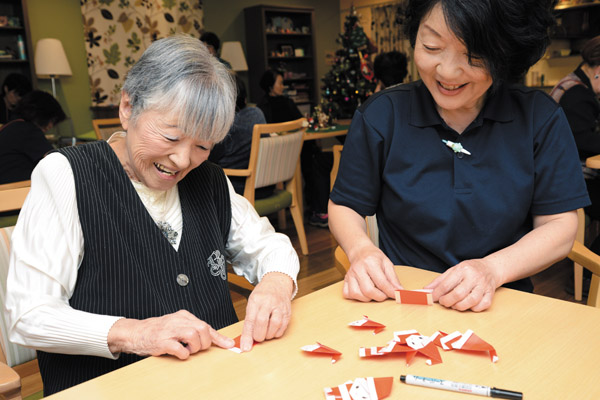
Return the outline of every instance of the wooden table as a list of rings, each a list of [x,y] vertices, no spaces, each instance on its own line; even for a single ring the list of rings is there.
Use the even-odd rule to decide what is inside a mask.
[[[597,156],[588,157],[586,160],[586,166],[589,168],[600,169],[600,155],[595,155]]]
[[[149,358],[52,396],[57,399],[178,399],[191,398],[214,399],[324,399],[323,388],[337,385],[358,377],[395,377],[390,399],[436,399],[475,400],[482,397],[401,384],[398,379],[401,374],[411,374],[498,387],[509,390],[522,391],[526,400],[600,399],[600,351],[600,309],[503,288],[498,290],[491,309],[482,313],[453,311],[436,304],[432,306],[400,305],[391,300],[381,303],[363,303],[342,299],[342,281],[293,301],[293,317],[288,330],[282,338],[257,345],[250,353],[238,354],[214,347],[185,361],[166,356]],[[415,329],[427,336],[440,329],[447,332],[472,330],[480,337],[495,347],[500,361],[492,363],[488,355],[440,351],[444,363],[431,366],[426,365],[424,357],[417,355],[410,366],[406,366],[405,357],[362,359],[358,357],[358,347],[385,345],[393,336],[393,331]],[[397,267],[400,279],[407,288],[421,288],[437,274],[408,267]],[[336,364],[330,364],[330,357],[309,356],[299,348],[317,341],[344,353]],[[388,327],[376,336],[367,330],[355,330],[346,326],[349,322],[360,319],[364,314]],[[241,322],[220,330],[224,334],[234,338],[242,332]]]

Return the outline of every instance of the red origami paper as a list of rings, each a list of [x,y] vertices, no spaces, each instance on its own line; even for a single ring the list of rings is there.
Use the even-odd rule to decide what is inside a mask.
[[[332,356],[331,361],[332,364],[336,362],[340,359],[342,353],[329,347],[328,347],[317,342],[316,344],[310,345],[306,345],[300,348],[304,351],[313,354],[324,354]]]
[[[349,322],[349,326],[356,328],[365,328],[369,329],[373,328],[373,334],[375,334],[379,333],[383,330],[385,329],[385,325],[379,323],[371,320],[365,315],[363,319],[361,320],[354,321],[350,323]]]
[[[229,350],[238,353],[242,353],[240,342],[241,340],[241,335],[240,335],[232,340],[234,340],[234,346],[228,349]],[[253,341],[253,343],[252,347],[254,347],[254,345],[258,344],[261,342]]]
[[[325,397],[326,400],[361,400],[365,399],[374,400],[378,400],[386,398],[390,395],[393,383],[393,377],[388,377],[378,378],[369,377],[365,378],[357,378],[353,381],[348,381],[343,384],[336,387],[328,387],[324,389]]]
[[[457,331],[450,334],[440,339],[441,344],[443,349],[448,350],[456,349],[457,350],[480,351],[482,352],[487,351],[489,354],[492,362],[498,362],[498,357],[496,351],[493,346],[483,340],[474,334],[472,330],[468,330],[463,334]]]
[[[387,346],[381,347],[359,348],[359,357],[383,356],[388,354],[397,353],[406,353],[406,362],[409,366],[414,357],[418,353],[426,357],[428,365],[439,364],[442,360],[437,347],[429,337],[421,335],[415,330],[394,332],[394,340],[390,341]]]
[[[433,305],[432,294],[432,289],[409,290],[405,290],[396,290],[395,293],[396,302],[400,304]]]

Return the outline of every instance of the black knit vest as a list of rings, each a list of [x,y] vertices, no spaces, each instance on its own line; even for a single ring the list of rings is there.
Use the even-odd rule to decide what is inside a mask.
[[[231,219],[229,192],[223,170],[208,161],[190,172],[178,185],[183,223],[183,230],[178,251],[174,249],[158,228],[144,206],[115,154],[105,141],[81,146],[65,148],[60,151],[69,161],[73,171],[79,217],[84,238],[84,258],[78,272],[76,287],[69,303],[75,309],[93,313],[139,319],[160,316],[185,309],[218,330],[237,321],[228,287],[224,266],[224,249],[227,241]],[[139,355],[123,354],[116,360],[99,357],[49,353],[38,350],[38,359],[46,396],[140,360]],[[186,274],[190,283],[183,287],[176,282],[179,274]]]

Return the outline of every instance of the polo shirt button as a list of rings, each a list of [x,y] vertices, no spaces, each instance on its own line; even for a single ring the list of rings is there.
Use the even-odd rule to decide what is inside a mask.
[[[188,285],[189,281],[189,279],[187,275],[183,274],[179,274],[177,277],[177,283],[181,286],[183,287]]]
[[[464,157],[464,153],[460,152],[456,153],[456,154],[459,159],[462,159]]]

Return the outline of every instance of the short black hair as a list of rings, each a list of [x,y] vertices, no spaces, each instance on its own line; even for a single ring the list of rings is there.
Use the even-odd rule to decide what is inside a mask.
[[[15,118],[19,118],[32,123],[43,129],[45,127],[50,123],[55,125],[65,120],[66,116],[57,100],[49,93],[38,90],[34,90],[24,96],[19,102],[14,111]]]
[[[200,40],[208,45],[210,45],[214,48],[217,53],[220,47],[220,40],[216,34],[212,32],[205,32],[200,36]]]
[[[8,91],[14,90],[21,97],[28,93],[32,91],[32,85],[28,77],[22,74],[16,73],[12,73],[7,75],[3,83],[3,90],[5,86]]]
[[[385,87],[386,87],[403,82],[407,74],[407,58],[405,54],[398,51],[390,51],[377,55],[374,61],[374,74],[376,79],[382,82]]]
[[[247,103],[246,105],[247,92],[246,87],[242,79],[236,74],[234,77],[236,85],[237,92],[236,101],[236,107],[235,111],[237,112],[245,108],[246,108]]]
[[[541,58],[550,42],[549,31],[554,24],[553,8],[558,0],[409,0],[406,9],[405,33],[414,49],[417,34],[421,21],[436,4],[440,3],[448,26],[460,41],[464,43],[470,60],[480,59],[490,74],[495,86],[501,82],[513,82],[520,81],[531,66]]]
[[[586,42],[581,52],[582,59],[590,66],[593,67],[600,65],[600,34]]]
[[[278,75],[281,75],[283,78],[283,73],[281,70],[273,69],[267,69],[263,74],[259,82],[259,85],[263,91],[267,94],[269,94],[276,81]]]

